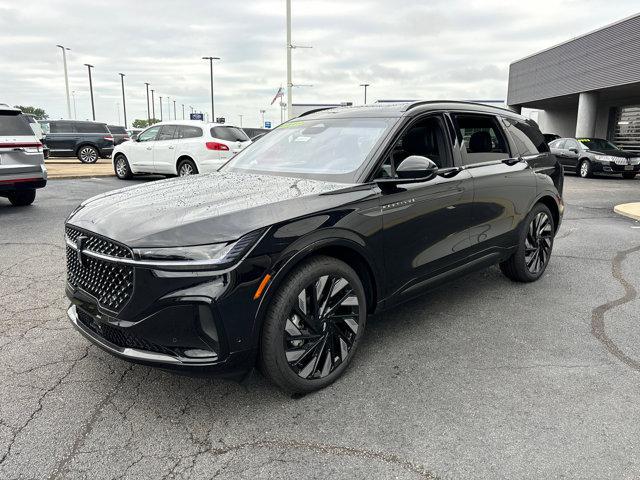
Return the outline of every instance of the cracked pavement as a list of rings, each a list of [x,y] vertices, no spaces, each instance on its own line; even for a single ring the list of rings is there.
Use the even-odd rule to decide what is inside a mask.
[[[511,284],[496,267],[473,274],[371,320],[357,356],[344,377],[325,390],[296,399],[277,391],[257,373],[242,384],[216,379],[189,378],[121,361],[91,345],[71,327],[66,317],[63,222],[69,212],[86,197],[123,186],[123,182],[109,178],[50,181],[32,207],[14,208],[0,198],[0,475],[1,479],[276,478],[360,478],[364,479],[501,478],[632,478],[640,471],[638,443],[640,436],[640,315],[640,223],[614,214],[613,205],[639,200],[640,182],[605,178],[584,180],[568,175],[565,188],[567,208],[548,271],[539,282],[527,285]]]

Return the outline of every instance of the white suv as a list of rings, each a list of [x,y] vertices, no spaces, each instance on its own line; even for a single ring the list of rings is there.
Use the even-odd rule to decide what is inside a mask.
[[[171,121],[158,123],[139,133],[134,140],[124,142],[115,147],[112,156],[115,173],[121,179],[129,179],[135,174],[146,173],[184,176],[194,174],[215,171],[229,159],[252,142],[242,129],[234,126],[190,120],[188,121]]]

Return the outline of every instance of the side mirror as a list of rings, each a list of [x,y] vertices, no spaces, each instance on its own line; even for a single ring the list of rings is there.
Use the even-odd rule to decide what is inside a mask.
[[[131,135],[131,140],[136,141],[138,141],[138,134],[135,134],[135,133]]]
[[[428,180],[433,178],[437,175],[438,167],[431,159],[423,156],[411,155],[403,160],[397,168],[396,173],[399,179],[420,180]]]
[[[578,149],[574,148],[570,148],[569,151],[573,153],[578,154]]]

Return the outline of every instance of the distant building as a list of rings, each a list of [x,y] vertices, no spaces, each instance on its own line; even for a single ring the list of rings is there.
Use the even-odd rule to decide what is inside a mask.
[[[607,138],[623,148],[640,152],[640,13],[547,49],[514,62],[510,65],[507,104],[516,110],[524,108],[539,109],[537,120],[544,133],[554,133],[562,136],[593,137]]]

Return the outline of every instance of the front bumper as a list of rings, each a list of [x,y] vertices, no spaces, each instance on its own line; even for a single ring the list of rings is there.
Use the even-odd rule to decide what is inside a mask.
[[[592,165],[593,165],[593,171],[598,173],[611,174],[621,174],[625,173],[634,174],[640,174],[640,164],[636,165],[625,165],[617,164],[614,162],[608,162],[594,161]]]

